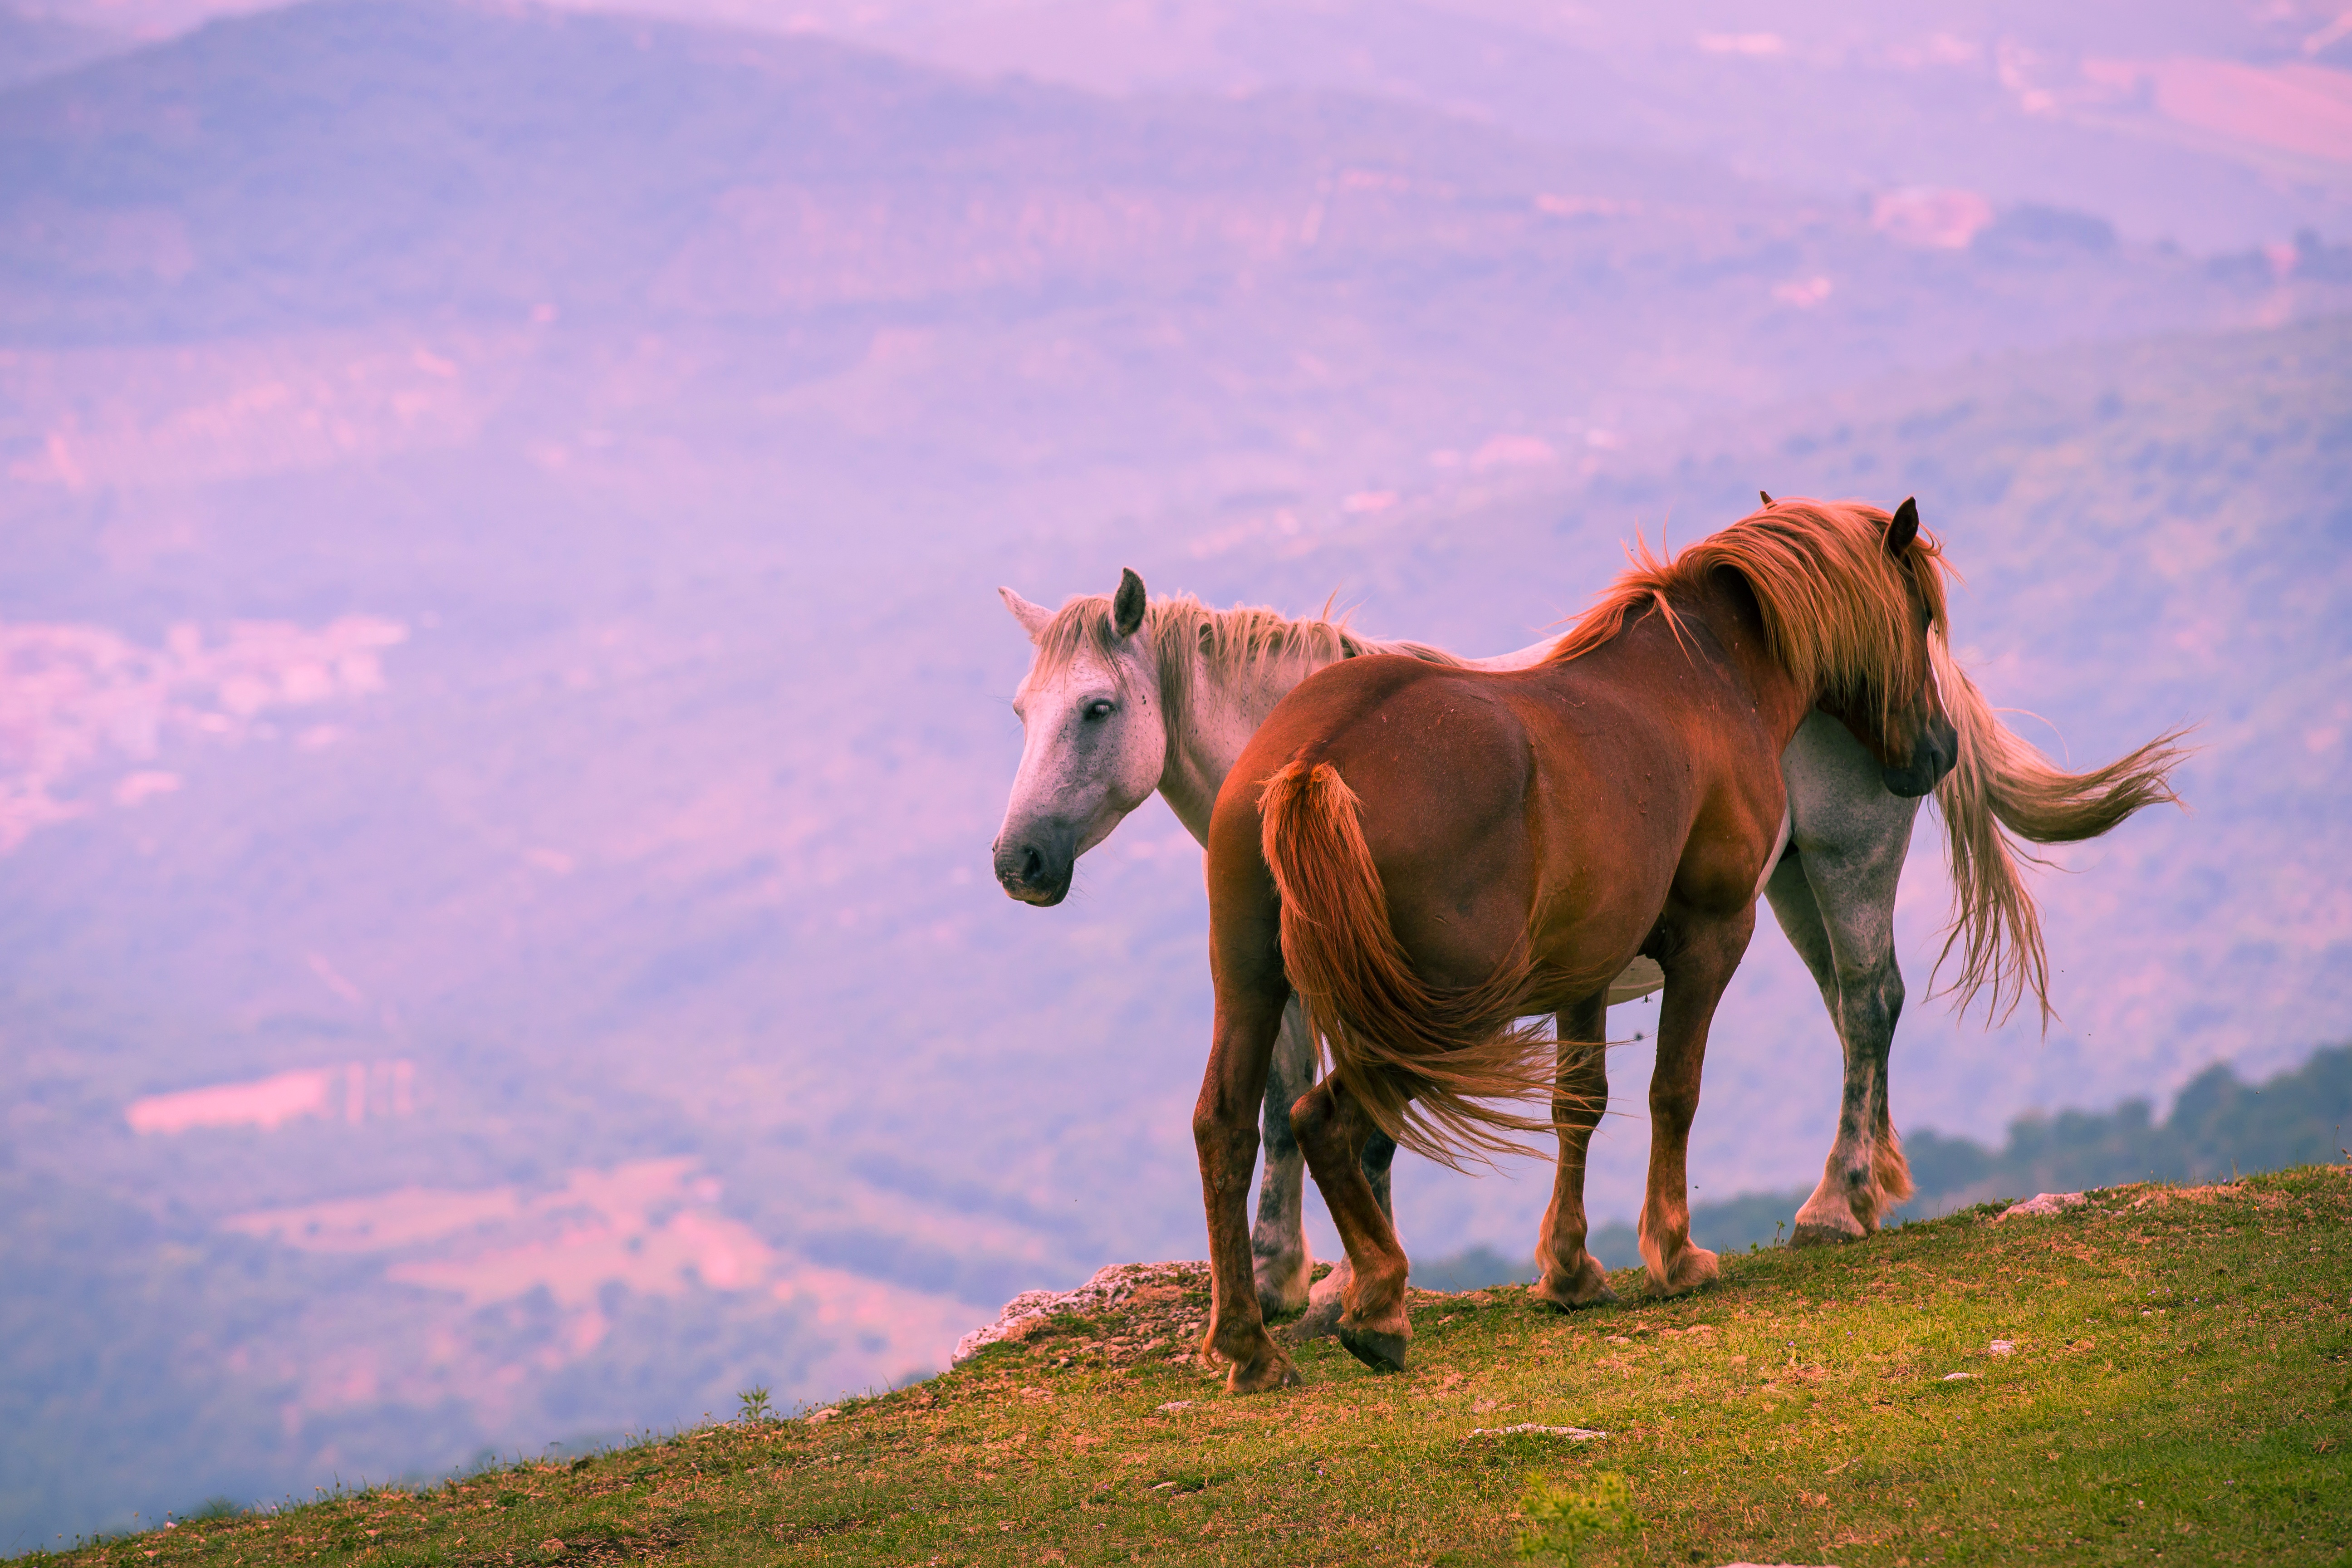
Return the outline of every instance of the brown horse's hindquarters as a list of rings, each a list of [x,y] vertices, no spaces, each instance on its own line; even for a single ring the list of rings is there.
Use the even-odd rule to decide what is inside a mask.
[[[1257,795],[1262,858],[1278,888],[1285,972],[1307,1001],[1339,1079],[1361,1110],[1399,1142],[1450,1163],[1468,1148],[1496,1152],[1518,1145],[1511,1134],[1550,1131],[1549,1118],[1530,1115],[1549,1100],[1553,1068],[1548,1031],[1518,1030],[1532,983],[1528,942],[1539,853],[1530,831],[1533,744],[1518,717],[1493,690],[1501,679],[1430,672],[1404,681],[1377,670],[1359,681],[1326,680],[1310,714],[1286,707],[1269,724],[1282,743],[1253,748],[1243,767],[1278,763]],[[1233,806],[1230,793],[1213,833],[1213,853]],[[1596,969],[1595,990],[1615,973]],[[1282,735],[1285,718],[1304,721]]]
[[[1330,738],[1319,758],[1335,769],[1353,798],[1391,929],[1421,982],[1436,991],[1459,992],[1486,984],[1525,943],[1536,891],[1537,853],[1526,827],[1531,773],[1527,736],[1510,710],[1479,694],[1447,690],[1452,682],[1424,682],[1391,700],[1378,719]]]

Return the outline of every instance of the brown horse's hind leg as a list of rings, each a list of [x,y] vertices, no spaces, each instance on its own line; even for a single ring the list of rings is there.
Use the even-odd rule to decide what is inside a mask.
[[[1258,1141],[1256,1118],[1287,991],[1277,972],[1269,976],[1262,971],[1242,982],[1220,973],[1213,1047],[1192,1121],[1209,1228],[1213,1296],[1209,1322],[1201,1343],[1202,1354],[1229,1361],[1228,1391],[1242,1394],[1297,1384],[1298,1374],[1265,1331],[1254,1274],[1247,1205]]]
[[[1337,1331],[1344,1348],[1374,1368],[1402,1369],[1412,1334],[1404,1303],[1409,1264],[1360,1163],[1360,1152],[1373,1125],[1335,1079],[1328,1079],[1299,1100],[1293,1110],[1293,1124],[1318,1185],[1347,1249],[1353,1275]]]
[[[1346,1292],[1353,1279],[1352,1267],[1343,1250],[1328,1273],[1311,1287],[1307,1311],[1282,1330],[1278,1337],[1291,1343],[1334,1336],[1346,1306]],[[1375,1127],[1366,1136],[1359,1163],[1381,1211],[1394,1230],[1395,1221],[1391,1197],[1393,1159],[1397,1146],[1393,1141]]]
[[[1697,1109],[1706,1036],[1715,1010],[1753,931],[1753,905],[1727,919],[1681,923],[1662,962],[1665,977],[1656,1060],[1650,1092],[1653,1128],[1647,1188],[1640,1228],[1640,1244],[1653,1292],[1664,1295],[1679,1294],[1712,1281],[1719,1272],[1717,1254],[1690,1243],[1687,1188],[1687,1137]]]
[[[1583,1201],[1584,1178],[1590,1139],[1607,1102],[1605,1045],[1606,993],[1559,1014],[1559,1054],[1553,1111],[1559,1148],[1554,1191],[1537,1250],[1541,1272],[1532,1292],[1539,1300],[1564,1310],[1616,1301],[1601,1267],[1586,1249],[1588,1222]]]

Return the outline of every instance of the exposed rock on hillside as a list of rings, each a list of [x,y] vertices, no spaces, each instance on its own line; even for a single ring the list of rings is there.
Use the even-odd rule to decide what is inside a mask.
[[[959,1339],[951,1361],[960,1365],[990,1343],[1031,1338],[1057,1315],[1102,1316],[1123,1310],[1133,1325],[1130,1333],[1104,1342],[1103,1346],[1115,1361],[1129,1359],[1166,1343],[1177,1329],[1188,1328],[1197,1332],[1204,1321],[1209,1267],[1199,1260],[1107,1265],[1081,1286],[1068,1291],[1031,1290],[1021,1293],[1006,1303],[994,1320]],[[1137,1336],[1147,1337],[1149,1343],[1129,1348]],[[1190,1354],[1188,1344],[1176,1353]]]

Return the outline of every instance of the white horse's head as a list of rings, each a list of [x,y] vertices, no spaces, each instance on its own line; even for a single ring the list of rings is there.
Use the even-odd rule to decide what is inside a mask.
[[[1003,587],[1000,595],[1036,647],[1035,658],[1013,703],[1024,727],[1024,748],[1003,827],[993,846],[995,875],[1010,897],[1043,907],[1058,903],[1067,893],[1076,859],[1102,840],[1157,788],[1166,763],[1167,740],[1155,649],[1146,624],[1147,595],[1140,578],[1129,569],[1114,595],[1077,598],[1053,613]]]

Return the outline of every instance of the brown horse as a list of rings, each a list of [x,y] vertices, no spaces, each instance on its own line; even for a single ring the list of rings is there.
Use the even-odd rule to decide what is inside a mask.
[[[1664,563],[1645,552],[1542,663],[1520,672],[1482,673],[1390,656],[1347,660],[1305,679],[1259,729],[1218,795],[1207,846],[1215,1014],[1213,1046],[1195,1113],[1215,1290],[1204,1350],[1229,1359],[1236,1393],[1294,1382],[1297,1374],[1265,1331],[1253,1283],[1245,1201],[1257,1142],[1254,1120],[1286,1002],[1297,987],[1332,1068],[1294,1108],[1292,1122],[1354,1267],[1339,1333],[1352,1352],[1375,1366],[1403,1363],[1407,1262],[1356,1161],[1373,1128],[1447,1163],[1517,1147],[1513,1133],[1556,1132],[1559,1168],[1541,1240],[1538,1295],[1567,1307],[1600,1300],[1607,1286],[1585,1247],[1584,1151],[1604,1099],[1601,1044],[1608,984],[1637,953],[1657,961],[1665,976],[1652,1087],[1653,1144],[1640,1240],[1654,1289],[1685,1291],[1715,1277],[1716,1256],[1690,1244],[1685,1163],[1709,1019],[1750,938],[1758,893],[1785,846],[1789,817],[1779,760],[1809,712],[1830,711],[1872,752],[1891,791],[1925,795],[1955,761],[1958,738],[1938,700],[1928,634],[1944,632],[1943,563],[1909,500],[1896,511],[1793,500],[1769,506]],[[1509,1109],[1510,1100],[1549,1094],[1552,1116],[1538,1121]],[[1514,1021],[1555,1014],[1557,1039]]]

